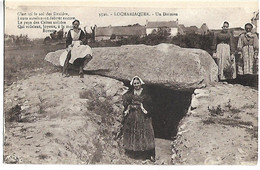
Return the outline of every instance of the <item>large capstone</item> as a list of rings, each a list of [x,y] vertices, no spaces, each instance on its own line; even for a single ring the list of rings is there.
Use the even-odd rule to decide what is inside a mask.
[[[211,56],[206,51],[199,49],[182,48],[172,44],[160,44],[155,46],[141,45],[127,45],[119,47],[111,47],[93,48],[93,58],[84,68],[84,70],[91,71],[96,74],[113,78],[120,80],[124,80],[128,81],[137,74],[140,77],[148,84],[160,85],[166,87],[177,90],[182,90],[200,88],[210,83],[218,80],[217,74],[218,70],[217,66]],[[56,65],[54,61],[58,61],[47,55],[46,60],[51,62]],[[51,56],[57,56],[56,54]]]

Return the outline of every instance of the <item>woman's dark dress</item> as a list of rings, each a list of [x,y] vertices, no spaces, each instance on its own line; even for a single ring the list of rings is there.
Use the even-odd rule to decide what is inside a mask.
[[[71,45],[73,40],[71,35],[71,31],[73,31],[73,29],[70,29],[67,35],[66,42],[66,48],[70,45]],[[79,39],[80,40],[82,41],[83,45],[86,45],[86,37],[85,33],[81,30],[80,34]]]
[[[148,91],[143,90],[141,94],[138,96],[139,95],[134,95],[134,91],[128,92],[123,96],[123,102],[125,109],[126,110],[129,104],[133,104],[134,101],[138,101],[142,103],[144,108],[148,112],[147,114],[143,113],[143,112],[139,106],[137,109],[131,109],[125,119],[123,127],[123,145],[126,150],[137,151],[144,151],[151,150],[155,148],[154,136],[154,132],[152,124],[152,119],[150,113],[151,109],[150,108],[151,103],[151,99],[147,92]]]

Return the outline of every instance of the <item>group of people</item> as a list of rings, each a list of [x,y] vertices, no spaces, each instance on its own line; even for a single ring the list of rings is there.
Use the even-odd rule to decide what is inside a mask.
[[[258,74],[258,35],[252,32],[253,25],[249,23],[245,24],[245,32],[240,35],[237,45],[237,49],[236,51],[234,39],[232,34],[229,30],[229,22],[225,21],[222,27],[222,31],[214,35],[213,44],[213,58],[215,58],[217,62],[218,68],[218,74],[219,80],[235,79],[237,75]],[[80,77],[84,77],[83,71],[83,67],[92,59],[92,51],[90,47],[86,43],[86,36],[84,32],[79,27],[80,23],[78,19],[72,22],[74,28],[69,31],[67,35],[66,46],[66,52],[64,52],[60,58],[60,63],[63,67],[63,76],[68,78],[68,67],[69,63],[73,63],[79,66],[79,73]],[[234,57],[237,51],[238,57]],[[73,62],[76,60],[76,63]]]
[[[152,124],[151,111],[151,98],[146,90],[142,86],[144,83],[140,77],[136,76],[131,80],[130,84],[133,88],[123,95],[124,114],[125,120],[123,124],[123,145],[127,154],[132,155],[139,152],[146,153],[147,158],[154,162],[155,160],[155,138]],[[258,38],[256,34],[251,32],[253,27],[249,22],[245,26],[246,32],[240,35],[237,46],[239,57],[237,62],[235,58],[235,50],[232,33],[229,30],[229,22],[224,22],[221,33],[215,33],[213,45],[215,50],[213,56],[217,60],[218,68],[218,75],[220,80],[232,79],[236,79],[236,69],[238,74],[257,74],[256,66],[258,57]],[[92,59],[92,51],[90,47],[84,44],[85,34],[79,27],[80,22],[76,19],[73,23],[73,28],[68,33],[66,44],[67,49],[62,58],[61,63],[63,65],[63,75],[68,77],[68,64],[80,59],[79,62],[80,72],[79,70],[80,77],[83,77],[83,66]]]
[[[236,51],[234,39],[232,34],[229,30],[229,24],[226,20],[222,27],[222,31],[214,35],[213,46],[214,53],[213,54],[213,58],[215,58],[217,62],[218,68],[218,74],[219,80],[235,79],[239,75],[258,75],[258,35],[252,32],[253,25],[249,23],[245,24],[245,32],[240,35],[238,40],[237,47]],[[238,57],[234,57],[237,51]]]

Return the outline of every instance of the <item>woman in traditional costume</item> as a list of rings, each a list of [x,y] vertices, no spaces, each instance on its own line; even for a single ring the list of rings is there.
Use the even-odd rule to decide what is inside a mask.
[[[133,86],[133,90],[128,91],[123,97],[123,104],[125,108],[124,112],[125,120],[123,126],[123,144],[124,148],[128,153],[139,152],[145,152],[147,156],[151,161],[155,162],[155,149],[154,132],[152,124],[151,111],[151,98],[147,91],[142,87],[144,83],[140,77],[136,76],[131,80],[130,85]]]
[[[82,79],[84,76],[83,71],[83,67],[91,60],[93,55],[92,50],[88,45],[83,45],[86,44],[86,36],[84,32],[79,27],[80,23],[79,20],[75,20],[71,23],[73,24],[73,29],[69,30],[66,41],[66,51],[60,55],[60,63],[62,67],[63,65],[63,73],[62,73],[64,77],[69,77],[68,70],[69,63],[74,64],[79,66],[79,74]]]
[[[225,21],[222,28],[222,31],[214,35],[213,44],[213,48],[214,52],[213,54],[213,58],[216,58],[218,66],[218,74],[219,80],[234,79],[236,78],[236,69],[234,53],[235,51],[233,41],[233,37],[232,33],[228,30],[229,26],[229,23]]]
[[[246,25],[245,23],[245,28],[246,32],[241,34],[239,37],[238,44],[237,48],[238,48],[239,59],[238,66],[238,74],[241,75],[245,75],[247,74],[254,75],[258,74],[258,42],[258,36],[254,33],[251,32],[253,27],[253,25],[249,23],[247,23]]]

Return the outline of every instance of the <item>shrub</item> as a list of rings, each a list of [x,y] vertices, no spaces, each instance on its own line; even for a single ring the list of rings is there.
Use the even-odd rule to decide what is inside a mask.
[[[107,96],[102,86],[100,86],[93,89],[80,92],[80,97],[83,98],[88,99],[87,103],[87,107],[89,111],[91,111],[93,118],[98,125],[99,125],[98,132],[98,137],[97,141],[93,142],[96,149],[93,155],[91,162],[93,164],[101,162],[104,156],[106,156],[109,149],[113,148],[113,145],[117,139],[116,138],[117,133],[121,130],[116,125],[119,121],[119,117],[120,113],[119,113],[113,109],[112,104],[113,106],[112,97]],[[121,148],[117,146],[117,150],[120,150]],[[105,144],[101,144],[100,142],[105,142]]]
[[[19,122],[21,119],[21,107],[18,105],[15,106],[10,109],[10,110],[5,113],[5,121],[8,122]]]
[[[208,107],[208,111],[209,111],[211,116],[219,116],[217,115],[223,116],[224,111],[221,107],[221,105],[216,106],[218,107],[211,107],[213,108]]]
[[[93,90],[88,90],[80,92],[80,98],[82,98],[89,99],[87,103],[87,108],[94,113],[101,116],[101,124],[109,125],[110,126],[114,121],[118,113],[114,111],[113,106],[112,108],[113,103],[112,102],[111,103],[112,99],[111,97],[107,97],[105,92],[102,87],[100,87]]]
[[[179,46],[185,48],[195,48],[202,49],[210,53],[210,54],[214,53],[212,51],[212,44],[214,35],[213,34],[201,35],[193,33],[192,34],[182,35],[178,35],[172,38],[171,43]]]
[[[227,65],[223,71],[224,76],[228,79],[232,79],[233,78],[234,70],[233,66],[232,65],[228,65],[228,67]]]
[[[116,35],[114,34],[113,33],[110,37],[110,40],[112,40],[116,39]]]

